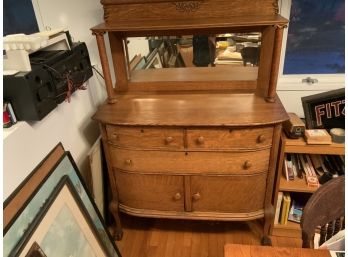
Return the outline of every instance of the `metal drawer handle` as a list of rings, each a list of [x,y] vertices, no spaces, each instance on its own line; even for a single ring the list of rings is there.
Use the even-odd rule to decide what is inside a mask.
[[[179,192],[177,193],[173,196],[174,200],[180,200],[182,196],[181,195]]]
[[[244,169],[248,169],[251,168],[252,164],[251,162],[247,160],[246,162],[245,160],[243,167]]]
[[[132,160],[131,159],[127,159],[126,161],[125,159],[125,163],[128,165],[131,165],[132,164]]]
[[[166,137],[165,140],[166,144],[168,144],[172,142],[173,142],[173,137],[169,136],[170,137]]]
[[[259,135],[257,139],[258,144],[259,143],[261,143],[265,142],[266,138],[265,135]]]
[[[197,139],[197,143],[199,144],[203,144],[204,142],[204,137],[203,136],[199,136]]]
[[[193,200],[198,201],[201,197],[200,193],[198,192],[196,193],[192,196]]]

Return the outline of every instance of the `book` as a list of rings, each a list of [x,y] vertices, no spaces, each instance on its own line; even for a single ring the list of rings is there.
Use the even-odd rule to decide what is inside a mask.
[[[294,177],[298,177],[298,166],[296,158],[296,154],[292,153],[291,156],[292,167],[293,169]]]
[[[277,201],[275,215],[274,224],[279,224],[280,220],[280,214],[281,206],[283,198],[283,192],[278,192],[278,196]]]
[[[294,175],[293,164],[291,160],[291,156],[292,155],[288,154],[286,156],[286,161],[288,176],[289,180],[294,180]]]
[[[311,129],[309,130],[305,130],[305,139],[308,145],[309,144],[332,144],[332,142],[331,135],[324,129]]]
[[[300,159],[305,172],[305,176],[307,185],[313,187],[319,187],[319,182],[317,177],[315,173],[311,170],[307,161],[307,158],[303,155],[299,155],[299,157]]]
[[[287,161],[285,157],[284,161],[284,165],[283,172],[284,170],[284,175],[287,181],[289,181],[288,168]]]
[[[291,221],[298,223],[300,223],[303,211],[304,205],[300,202],[295,199],[292,200],[291,206],[289,211],[288,220]]]
[[[307,154],[305,154],[305,157],[309,168],[311,172],[312,177],[313,176],[318,175],[314,167],[309,155]]]
[[[316,154],[310,154],[309,156],[315,170],[318,175],[322,175],[322,174],[324,171],[322,166],[323,162],[321,156]]]
[[[298,176],[301,180],[303,177],[303,176],[305,173],[303,166],[300,159],[299,154],[295,154],[298,168]]]
[[[290,206],[291,198],[289,193],[287,191],[285,194],[284,192],[283,198],[281,210],[281,213],[280,224],[286,225],[287,223],[288,217]]]

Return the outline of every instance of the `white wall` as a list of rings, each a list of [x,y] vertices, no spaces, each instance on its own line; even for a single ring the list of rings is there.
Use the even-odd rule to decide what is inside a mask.
[[[75,92],[69,104],[65,102],[60,105],[41,121],[32,123],[20,122],[9,129],[4,130],[3,149],[3,158],[4,162],[3,167],[3,198],[6,199],[9,195],[37,165],[48,153],[52,148],[60,142],[62,142],[65,149],[71,151],[73,157],[84,174],[88,168],[87,153],[99,134],[97,123],[92,121],[91,117],[96,110],[97,105],[101,103],[106,97],[103,81],[96,74],[88,81],[88,90]],[[96,64],[101,69],[97,47],[95,39],[91,33],[90,28],[98,24],[103,22],[103,10],[99,1],[93,0],[62,0],[58,1],[50,0],[36,0],[33,2],[40,29],[48,26],[53,29],[59,27],[66,27],[69,31],[75,41],[81,41],[86,42],[89,52],[92,64]]]

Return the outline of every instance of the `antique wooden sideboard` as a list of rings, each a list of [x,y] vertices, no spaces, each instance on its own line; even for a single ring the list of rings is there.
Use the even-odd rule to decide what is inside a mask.
[[[277,1],[271,0],[203,0],[199,1],[161,0],[103,0],[105,23],[92,28],[97,40],[108,97],[108,102],[100,106],[93,118],[99,122],[103,141],[113,199],[109,206],[116,221],[116,239],[121,239],[122,231],[118,212],[145,217],[239,221],[244,220],[264,219],[264,232],[263,243],[266,243],[274,213],[274,201],[273,192],[277,154],[282,122],[288,118],[286,113],[276,94],[276,88],[283,30],[288,21],[279,15]],[[259,66],[230,66],[171,68],[130,70],[127,43],[129,37],[200,35],[227,33],[256,32],[261,34]],[[108,34],[116,82],[113,87],[104,38],[104,33]]]

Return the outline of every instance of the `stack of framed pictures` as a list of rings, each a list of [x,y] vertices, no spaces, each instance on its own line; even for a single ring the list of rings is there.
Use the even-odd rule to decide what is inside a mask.
[[[65,151],[62,145],[58,144],[49,154],[10,196],[4,203],[3,256],[45,256],[49,257],[68,256],[105,256],[120,257],[121,255],[112,239],[96,206],[90,195],[74,161],[70,153]]]

